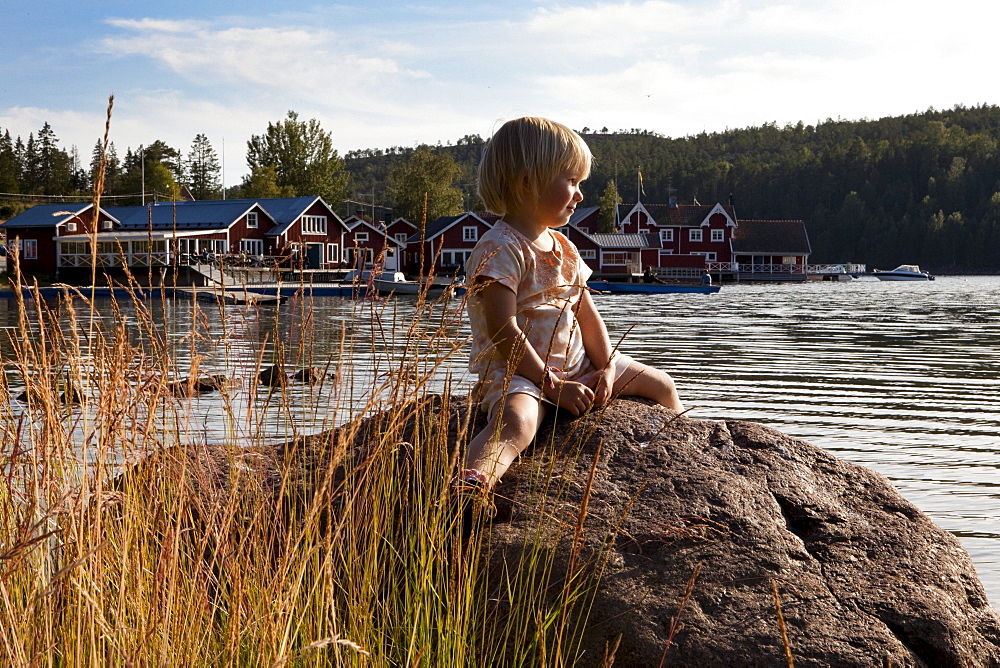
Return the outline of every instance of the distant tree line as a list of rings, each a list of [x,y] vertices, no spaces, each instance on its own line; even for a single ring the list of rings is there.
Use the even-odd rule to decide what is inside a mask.
[[[865,262],[871,267],[890,268],[907,261],[941,272],[1000,272],[1000,107],[984,105],[871,120],[828,120],[812,125],[798,124],[781,127],[772,124],[673,139],[640,129],[616,131],[581,129],[595,156],[594,171],[585,186],[584,206],[601,206],[614,201],[666,203],[675,195],[681,203],[734,203],[738,217],[750,219],[803,219],[813,248],[811,262]],[[347,168],[358,191],[390,192],[390,172],[417,150],[396,147],[385,151],[360,151],[347,154]],[[472,134],[452,145],[434,147],[434,152],[451,155],[462,173],[454,185],[462,190],[465,209],[481,208],[475,192],[475,168],[485,140]],[[638,195],[638,172],[642,172],[642,195]]]
[[[125,151],[124,159],[120,157],[113,142],[109,144],[102,195],[108,205],[133,205],[143,201],[168,200],[181,197],[181,187],[186,188],[195,199],[212,199],[222,194],[221,169],[217,155],[208,138],[203,134],[197,134],[186,154],[160,140]],[[37,134],[31,133],[26,141],[20,137],[12,138],[8,129],[0,132],[0,218],[6,218],[38,202],[58,201],[62,198],[80,200],[91,197],[103,151],[100,139],[95,143],[88,164],[84,165],[75,146],[68,151],[60,147],[58,138],[46,122]]]

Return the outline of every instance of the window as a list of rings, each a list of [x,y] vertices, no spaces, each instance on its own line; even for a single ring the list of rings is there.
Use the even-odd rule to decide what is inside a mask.
[[[355,241],[359,243],[364,243],[369,241],[369,236],[368,232],[358,232],[354,234],[355,238]]]
[[[408,237],[407,233],[397,233],[394,235],[394,239],[401,244],[405,244]]]
[[[258,228],[258,216],[257,212],[248,212],[246,218],[246,224],[248,228]]]
[[[29,260],[37,259],[37,240],[33,239],[24,239],[20,241],[20,253],[22,259]]]
[[[474,226],[468,227],[463,227],[463,241],[470,242],[474,242],[478,241],[478,228]]]
[[[596,259],[596,250],[592,249],[587,249],[583,250],[580,250],[580,255],[581,259],[588,260]]]
[[[699,227],[699,229],[693,229],[689,230],[689,241],[694,242],[702,242],[702,231]]]
[[[451,249],[441,253],[440,263],[442,268],[464,267],[465,264],[472,251],[469,249]]]
[[[240,251],[252,257],[262,256],[264,252],[264,243],[262,239],[242,239],[240,242]]]
[[[711,232],[711,242],[724,242],[724,230],[720,229],[712,229]]]
[[[327,232],[327,221],[325,216],[303,215],[301,225],[303,234],[320,235],[325,235]]]
[[[782,264],[789,265],[795,265],[797,260],[796,256],[782,256]]]
[[[715,252],[708,252],[704,254],[707,262],[713,262],[717,261],[717,253]]]
[[[662,256],[673,255],[675,250],[671,249],[665,249],[659,251],[659,255]]]
[[[327,263],[340,263],[339,250],[339,245],[331,243],[332,244],[327,244]]]
[[[659,234],[661,242],[673,242],[674,238],[674,229],[665,229],[664,230],[660,230]]]
[[[626,265],[628,260],[628,252],[605,252],[602,256],[602,265],[607,266],[613,266]]]

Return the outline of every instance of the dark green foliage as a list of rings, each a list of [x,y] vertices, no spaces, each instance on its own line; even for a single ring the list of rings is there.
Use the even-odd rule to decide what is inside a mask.
[[[217,155],[206,135],[200,133],[195,136],[186,160],[186,181],[191,193],[196,200],[208,200],[218,198],[221,194],[222,185],[221,178],[221,169]]]
[[[344,169],[344,162],[333,148],[331,132],[323,130],[317,118],[302,122],[295,111],[289,111],[286,118],[277,123],[269,123],[266,132],[261,135],[254,135],[247,143],[247,163],[251,170],[245,185],[250,186],[270,179],[264,172],[273,167],[277,187],[287,196],[303,196],[318,195],[335,206],[342,200],[347,186],[348,177]]]
[[[406,160],[395,165],[389,175],[389,182],[393,198],[394,214],[417,222],[423,218],[425,202],[427,220],[432,221],[442,216],[461,214],[463,202],[463,192],[453,184],[462,176],[462,171],[450,154],[438,151],[428,146],[421,146],[411,153]]]
[[[933,271],[1000,272],[1000,107],[983,105],[873,120],[827,120],[816,125],[763,126],[673,139],[637,129],[612,133],[589,133],[585,136],[596,158],[592,175],[584,187],[584,206],[599,206],[605,184],[614,179],[625,202],[635,202],[638,170],[643,173],[644,202],[666,203],[672,194],[682,203],[734,203],[739,218],[804,219],[813,248],[812,263],[859,261],[872,267],[891,268],[903,262],[918,263]],[[397,147],[386,151],[360,151],[347,154],[347,166],[360,192],[381,191],[393,166],[414,150]],[[484,143],[480,137],[468,137],[438,151],[450,152],[464,173],[458,184],[465,192],[466,208],[475,209],[475,168]]]

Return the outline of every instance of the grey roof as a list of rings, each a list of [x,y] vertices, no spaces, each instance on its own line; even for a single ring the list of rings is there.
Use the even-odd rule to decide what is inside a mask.
[[[569,220],[569,224],[575,226],[580,221],[584,219],[600,208],[598,207],[586,207],[584,208],[577,208]]]
[[[613,249],[620,248],[625,249],[648,248],[659,248],[661,244],[656,234],[593,233],[588,235],[597,245],[603,249]]]
[[[800,220],[740,220],[734,232],[731,243],[732,253],[751,254],[755,253],[768,254],[808,255],[812,252],[804,222]]]
[[[53,227],[92,208],[92,203],[58,203],[54,204],[40,204],[36,205],[1,224],[0,227],[11,228],[34,227]]]

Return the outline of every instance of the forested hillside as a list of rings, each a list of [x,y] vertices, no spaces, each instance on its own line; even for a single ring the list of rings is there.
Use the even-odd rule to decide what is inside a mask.
[[[586,205],[595,205],[612,179],[626,202],[634,202],[641,172],[644,202],[666,203],[672,194],[682,203],[734,202],[739,218],[804,219],[812,242],[812,263],[859,261],[881,269],[912,262],[936,272],[1000,272],[1000,106],[978,106],[872,120],[828,120],[814,125],[763,126],[673,139],[637,129],[615,132],[582,130],[596,157],[593,175],[585,187]],[[484,141],[479,135],[465,135],[453,145],[356,150],[340,158],[332,148],[329,132],[289,111],[289,116],[247,143],[254,170],[240,185],[227,188],[227,196],[277,197],[298,194],[321,194],[345,215],[364,205],[365,214],[414,216],[427,198],[429,217],[481,207],[475,192],[475,172]],[[101,148],[96,145],[86,166],[75,148],[65,151],[48,123],[25,140],[0,127],[0,220],[36,202],[88,197]],[[219,162],[206,135],[197,134],[187,155],[159,140],[127,151],[122,161],[111,146],[103,195],[107,203],[124,204],[177,197],[183,185],[199,200],[222,196]],[[294,133],[303,149],[286,167],[263,149],[271,133]]]
[[[938,272],[1000,272],[1000,106],[979,106],[872,120],[828,120],[816,125],[763,126],[673,139],[642,131],[584,133],[597,159],[593,174],[586,186],[586,204],[595,206],[608,181],[617,178],[618,188],[626,202],[634,202],[641,169],[645,202],[666,202],[672,193],[682,202],[725,203],[732,197],[740,218],[805,219],[813,249],[812,262],[865,262],[871,267],[890,268],[903,262],[918,263]],[[404,159],[411,149],[396,148],[385,151],[361,151],[345,155],[356,192],[382,192],[383,181],[394,163]],[[456,145],[437,149],[451,153],[463,170],[462,184],[468,208],[475,208],[473,173],[483,139],[467,135]]]

